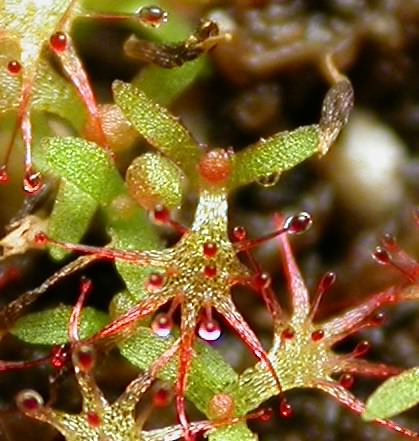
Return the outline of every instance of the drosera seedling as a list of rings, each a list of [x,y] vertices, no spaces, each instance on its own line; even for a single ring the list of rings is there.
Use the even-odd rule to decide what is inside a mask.
[[[173,247],[163,250],[141,251],[129,251],[70,244],[52,240],[42,233],[35,238],[38,245],[55,245],[66,249],[93,255],[102,259],[118,260],[156,269],[145,282],[146,298],[116,319],[89,340],[89,344],[107,344],[125,338],[135,330],[139,319],[156,312],[160,306],[172,301],[172,311],[179,306],[181,310],[179,365],[176,398],[177,411],[186,439],[190,439],[189,426],[185,411],[184,397],[193,353],[192,347],[198,322],[200,335],[213,337],[218,334],[218,328],[212,317],[212,307],[228,322],[260,361],[275,383],[277,394],[282,392],[280,380],[260,342],[236,308],[231,297],[231,287],[237,284],[247,285],[259,292],[269,285],[270,279],[244,265],[238,258],[238,253],[245,252],[274,236],[303,231],[310,223],[306,215],[298,215],[290,220],[287,225],[261,239],[236,241],[232,242],[229,237],[228,214],[228,194],[238,187],[292,167],[314,153],[325,154],[347,120],[353,101],[352,87],[348,79],[340,79],[326,95],[320,124],[300,128],[292,132],[279,133],[238,153],[217,148],[203,153],[182,125],[164,109],[152,102],[144,93],[130,85],[116,81],[114,88],[116,102],[136,129],[164,155],[156,162],[152,176],[142,173],[130,182],[142,182],[147,192],[132,191],[133,196],[142,205],[145,201],[143,197],[146,192],[146,207],[150,209],[150,199],[157,205],[154,215],[156,220],[176,227],[181,237]],[[199,200],[194,221],[190,229],[173,222],[164,206],[167,200],[173,202],[168,183],[162,184],[160,176],[183,179],[176,174],[161,173],[156,165],[165,161],[173,164],[199,191]],[[162,323],[160,315],[153,327],[167,334],[170,329],[170,313]],[[137,161],[150,161],[150,156],[137,158],[136,167],[142,170]],[[173,186],[181,193],[182,185],[177,184]]]
[[[87,75],[77,54],[70,35],[71,27],[74,20],[79,17],[119,20],[134,20],[142,25],[156,27],[167,22],[167,13],[159,7],[145,6],[130,14],[113,14],[89,13],[85,11],[77,0],[56,0],[52,2],[43,0],[14,0],[2,2],[0,6],[0,39],[4,49],[2,59],[7,63],[3,67],[11,78],[2,86],[6,89],[20,87],[16,125],[0,168],[0,184],[8,181],[8,165],[17,134],[21,131],[25,150],[23,188],[30,195],[38,192],[42,185],[41,172],[34,170],[32,154],[32,134],[31,111],[33,104],[33,97],[46,65],[49,69],[53,69],[47,60],[45,52],[46,46],[60,61],[63,68],[87,108],[89,136],[103,147],[108,148],[94,94],[89,83]]]
[[[20,1],[3,2],[0,11],[0,28],[2,32],[1,38],[3,43],[13,42],[16,47],[16,59],[10,60],[7,65],[7,69],[10,75],[15,76],[19,75],[21,88],[16,127],[9,145],[6,151],[5,162],[1,169],[3,181],[7,181],[7,167],[14,142],[19,128],[21,129],[25,150],[24,190],[29,194],[36,193],[42,185],[40,174],[34,170],[32,160],[31,101],[44,45],[49,42],[51,50],[63,61],[65,68],[78,88],[80,94],[85,101],[90,111],[95,110],[95,103],[93,95],[80,62],[76,56],[68,34],[71,23],[76,14],[76,0],[63,0],[51,2],[26,0],[24,2]]]
[[[282,383],[284,391],[296,388],[312,388],[319,389],[329,394],[357,414],[362,414],[366,406],[349,391],[354,382],[354,375],[383,378],[399,374],[403,369],[379,363],[374,363],[361,359],[369,352],[370,346],[367,341],[360,341],[350,354],[339,354],[332,349],[335,344],[362,329],[379,326],[383,324],[383,316],[379,310],[383,306],[415,299],[414,295],[402,288],[393,287],[373,295],[359,305],[334,318],[318,323],[315,318],[322,297],[335,281],[335,273],[328,272],[322,278],[311,302],[308,291],[294,258],[287,235],[280,235],[278,239],[283,259],[283,264],[291,300],[291,311],[289,315],[283,311],[273,295],[269,297],[274,301],[272,306],[275,325],[273,347],[268,354]],[[242,390],[237,402],[242,411],[253,408],[276,392],[269,376],[264,380],[257,366],[246,371],[240,376],[238,388]],[[419,434],[401,426],[390,420],[377,418],[376,422],[405,436],[417,438]],[[287,401],[285,408],[282,400],[279,411],[284,417],[291,413]],[[280,228],[284,223],[283,217],[277,216],[275,224]],[[267,392],[270,386],[272,393]],[[339,375],[338,380],[333,378]]]
[[[211,309],[215,308],[227,321],[276,379],[277,389],[281,391],[280,383],[258,339],[237,310],[231,299],[230,291],[232,286],[239,283],[252,284],[252,274],[239,260],[237,256],[238,251],[243,248],[241,244],[232,244],[228,238],[226,193],[224,188],[225,178],[230,175],[221,168],[229,166],[229,158],[221,151],[210,152],[201,159],[200,170],[207,170],[208,163],[215,160],[223,165],[219,170],[212,169],[211,175],[206,171],[202,172],[202,178],[205,182],[205,190],[201,190],[201,197],[197,208],[195,220],[190,230],[184,229],[184,233],[176,246],[161,251],[127,252],[95,248],[94,253],[97,257],[114,258],[116,252],[121,259],[158,268],[159,272],[151,273],[145,285],[148,295],[145,300],[106,327],[91,340],[96,342],[117,338],[119,334],[126,334],[127,330],[135,328],[137,320],[156,311],[160,306],[170,301],[174,306],[162,323],[162,316],[157,317],[152,326],[161,335],[167,332],[168,325],[171,321],[170,313],[180,304],[182,317],[179,356],[179,374],[176,397],[179,419],[185,430],[185,437],[190,436],[184,408],[184,399],[187,383],[187,377],[192,359],[192,349],[197,324],[200,320],[199,332],[201,336],[212,336],[218,330],[212,319]],[[170,222],[170,214],[159,209],[155,215],[161,221]],[[40,233],[36,239],[39,244],[49,242],[44,234]],[[202,310],[206,315],[202,321],[200,316]],[[82,245],[79,250],[87,251]],[[215,325],[211,330],[209,324]]]
[[[369,421],[379,418],[388,418],[403,412],[419,403],[419,367],[417,366],[406,370],[400,374],[390,378],[379,386],[368,399],[362,416],[364,420]],[[403,290],[405,296],[413,300],[419,301],[419,289],[418,285],[419,273],[419,264],[416,259],[407,254],[399,245],[395,237],[389,233],[385,233],[381,240],[381,245],[377,246],[373,254],[376,261],[382,265],[390,266],[399,271],[407,281],[408,285]],[[419,226],[419,211],[416,207],[413,214],[416,225]]]
[[[158,372],[164,367],[176,351],[179,344],[179,340],[167,351],[156,360],[147,372],[141,374],[128,384],[125,390],[117,400],[110,404],[96,384],[93,373],[98,355],[95,350],[93,345],[85,343],[80,339],[78,330],[83,306],[89,291],[89,287],[82,284],[82,291],[70,317],[68,331],[71,349],[71,356],[75,374],[82,397],[82,411],[78,414],[71,414],[46,406],[42,397],[35,390],[24,390],[19,393],[16,399],[18,408],[27,416],[52,425],[69,441],[101,441],[105,439],[119,441],[137,440],[152,441],[167,441],[180,439],[184,433],[181,425],[170,426],[165,428],[146,431],[142,429],[142,422],[136,416],[135,410],[138,403],[154,381]],[[222,397],[215,396],[213,407],[216,414],[213,421],[207,421],[191,423],[189,429],[193,436],[199,433],[206,433],[223,426],[238,423],[247,418],[263,418],[266,412],[263,410],[252,414],[245,418],[233,417],[226,407],[218,402]],[[167,404],[165,399],[159,398],[153,401],[153,406],[160,407]]]

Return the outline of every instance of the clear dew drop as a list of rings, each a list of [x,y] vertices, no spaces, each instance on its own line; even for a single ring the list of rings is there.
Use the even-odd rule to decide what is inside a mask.
[[[168,21],[168,13],[164,10],[158,6],[153,5],[151,6],[145,6],[136,11],[136,16],[141,23],[146,26],[157,28]]]
[[[216,341],[221,335],[221,328],[219,324],[216,320],[212,319],[206,319],[201,322],[198,328],[198,333],[199,337],[206,341]]]
[[[257,183],[262,186],[266,188],[272,187],[276,185],[279,181],[281,174],[282,173],[274,173],[266,177],[261,177],[256,180]]]

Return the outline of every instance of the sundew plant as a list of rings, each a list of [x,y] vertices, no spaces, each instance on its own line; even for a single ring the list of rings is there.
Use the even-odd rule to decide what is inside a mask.
[[[415,197],[404,195],[405,229],[393,227],[402,220],[390,210],[382,217],[387,223],[355,219],[348,231],[373,229],[369,247],[362,241],[352,269],[343,268],[342,245],[326,234],[357,209],[341,208],[340,221],[332,216],[332,202],[323,202],[339,178],[329,171],[339,167],[362,201],[375,179],[374,166],[384,162],[378,154],[366,165],[361,152],[342,166],[333,154],[348,148],[342,131],[353,132],[351,116],[356,101],[345,50],[327,40],[314,50],[300,31],[292,35],[300,41],[293,46],[284,19],[315,37],[322,25],[335,32],[331,15],[355,27],[353,16],[341,6],[325,8],[325,24],[311,20],[310,11],[293,1],[167,2],[72,0],[0,0],[0,97],[3,155],[0,177],[3,202],[16,201],[3,214],[1,296],[0,437],[6,441],[35,438],[77,441],[191,440],[234,441],[265,439],[340,439],[338,412],[355,414],[360,427],[378,426],[377,432],[386,439],[419,438],[414,418],[399,419],[396,415],[409,409],[412,415],[419,400],[418,351],[397,366],[389,344],[382,355],[366,340],[404,313],[417,318],[419,269],[413,245],[407,253],[392,233],[410,231],[409,241],[416,243],[419,220]],[[297,62],[283,50],[258,48],[268,56],[285,60],[284,97],[282,104],[272,76],[250,69],[242,54],[252,56],[254,32],[247,29],[249,18],[277,21],[289,51],[301,54]],[[307,389],[317,393],[302,396],[304,403],[317,403],[317,394],[327,395],[340,404],[326,435],[298,423],[301,418],[298,394]],[[305,105],[300,100],[313,80],[300,76],[314,59],[322,78],[322,93],[312,93]],[[368,267],[368,277],[359,277],[358,295],[354,295],[354,281],[339,282],[341,268],[348,278]],[[310,188],[303,198],[294,177]],[[262,40],[271,34],[271,28],[258,28]],[[360,168],[369,178],[365,182],[355,177]],[[340,301],[329,301],[340,284]],[[322,172],[331,181],[320,185]],[[294,420],[297,430],[286,435]]]

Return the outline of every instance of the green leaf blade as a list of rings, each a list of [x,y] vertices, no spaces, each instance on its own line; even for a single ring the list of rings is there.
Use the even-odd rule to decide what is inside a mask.
[[[102,204],[108,203],[124,190],[124,183],[107,152],[95,144],[79,138],[69,137],[54,137],[46,138],[42,143],[42,147],[46,161],[52,173],[64,178],[69,182],[78,187],[78,189],[88,194],[97,202]]]
[[[23,317],[17,321],[11,331],[11,333],[20,339],[28,343],[51,345],[64,344],[68,342],[68,324],[72,310],[72,306],[60,305],[58,307],[30,314]],[[80,326],[80,338],[83,339],[90,337],[102,329],[108,322],[108,316],[104,313],[96,310],[90,307],[85,307],[81,313]]]
[[[76,185],[62,179],[59,185],[59,189],[55,201],[54,206],[49,219],[48,228],[48,236],[55,240],[73,243],[79,243],[88,228],[91,221],[98,207],[97,202],[87,194],[78,189]],[[59,260],[66,256],[70,253],[56,247],[50,247],[50,254],[54,259]]]
[[[32,108],[48,112],[57,115],[70,122],[77,131],[81,132],[86,122],[87,117],[87,113],[85,105],[73,86],[61,76],[53,70],[52,66],[41,58],[38,67],[34,91],[32,99]]]
[[[379,386],[375,392],[369,397],[366,404],[366,408],[362,416],[364,420],[370,421],[380,418],[388,418],[403,412],[419,403],[419,366],[405,371],[398,376],[392,377]]]
[[[161,246],[161,242],[149,220],[146,212],[140,207],[136,203],[128,194],[125,193],[120,195],[104,208],[107,226],[107,231],[111,238],[111,246],[117,249],[126,250],[140,250],[159,249]],[[117,270],[123,279],[133,301],[140,301],[146,297],[147,293],[144,287],[146,277],[154,268],[140,266],[135,264],[120,261],[115,262]]]
[[[143,207],[150,210],[154,208],[156,205],[161,204],[170,209],[181,207],[184,178],[183,174],[179,168],[171,161],[161,155],[152,153],[147,153],[136,158],[127,169],[126,178],[126,182],[130,195]]]
[[[130,122],[147,141],[179,166],[192,178],[196,175],[196,166],[200,157],[200,152],[198,147],[187,130],[165,109],[154,102],[142,91],[129,84],[118,81],[114,81],[113,86],[114,97],[116,103],[121,109]]]
[[[230,188],[233,189],[253,182],[263,178],[267,178],[273,174],[278,174],[295,166],[317,152],[319,147],[319,130],[317,125],[312,125],[299,128],[291,132],[280,132],[265,140],[263,140],[235,154],[232,158],[232,174],[230,182]]]
[[[170,69],[166,69],[156,66],[150,65],[145,67],[133,81],[132,84],[145,92],[148,97],[160,105],[166,107],[175,101],[193,82],[205,69],[207,59],[203,56],[195,60],[188,62],[181,66]]]
[[[226,427],[218,429],[210,433],[208,437],[209,441],[257,441],[258,437],[248,428],[245,422],[237,424],[231,425],[227,425]]]

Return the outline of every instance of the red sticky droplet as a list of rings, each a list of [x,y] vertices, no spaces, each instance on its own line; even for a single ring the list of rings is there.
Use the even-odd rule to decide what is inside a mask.
[[[381,241],[382,243],[385,248],[391,252],[393,252],[397,250],[398,248],[397,241],[394,235],[393,235],[389,233],[386,233],[382,236]]]
[[[37,232],[34,237],[34,241],[37,245],[41,246],[45,246],[48,242],[48,236],[43,232]]]
[[[320,281],[319,286],[319,291],[324,292],[328,290],[335,283],[336,279],[336,274],[333,272],[326,272]]]
[[[165,407],[169,404],[171,395],[169,391],[167,389],[161,388],[154,394],[153,399],[153,406],[158,408]]]
[[[4,165],[0,167],[0,184],[8,183],[9,177],[6,166]]]
[[[164,313],[161,313],[156,315],[152,322],[151,327],[152,331],[157,335],[160,337],[167,337],[171,332],[173,325],[172,319],[169,315]]]
[[[221,184],[225,182],[229,177],[231,168],[230,163],[230,158],[228,153],[224,150],[220,149],[215,149],[217,150],[212,150],[205,154],[201,160],[198,166],[201,177],[207,181],[212,184]]]
[[[280,416],[284,418],[288,418],[292,416],[293,415],[293,411],[292,407],[284,397],[283,399],[281,399],[279,407],[279,412]]]
[[[382,265],[386,265],[390,263],[391,261],[391,256],[387,250],[380,246],[377,246],[373,254],[372,255],[373,257],[378,263]]]
[[[159,223],[166,224],[170,222],[170,213],[168,209],[162,205],[161,206],[160,204],[155,206],[153,214],[155,221]]]
[[[31,169],[33,168],[28,167],[25,172],[23,180],[23,188],[25,192],[31,195],[35,193],[40,189],[42,185],[42,180],[41,175],[39,172],[35,172]]]
[[[209,278],[214,278],[217,274],[217,267],[214,265],[206,265],[204,268],[204,275]]]
[[[84,276],[82,276],[80,282],[80,290],[81,294],[85,295],[91,292],[93,288],[93,284],[92,280]]]
[[[212,242],[206,242],[203,247],[203,251],[205,256],[208,257],[214,257],[217,253],[217,244]]]
[[[68,359],[69,355],[68,349],[66,345],[62,345],[60,346],[56,346],[52,347],[50,355],[51,359],[51,365],[56,369],[62,369],[65,365]]]
[[[19,393],[16,400],[19,408],[20,408],[25,412],[32,412],[37,410],[43,406],[43,400],[41,396],[35,391],[31,390],[25,390]]]
[[[304,232],[309,229],[312,224],[312,220],[311,215],[305,212],[302,212],[298,214],[287,219],[284,227],[289,234],[300,234]]]
[[[90,346],[85,345],[77,348],[75,352],[76,363],[80,370],[87,373],[93,369],[95,361],[95,354],[93,348]]]
[[[311,335],[311,339],[314,341],[319,341],[323,339],[324,335],[324,330],[322,329],[318,329],[314,331],[313,331]]]
[[[242,226],[235,226],[232,232],[233,239],[236,241],[241,241],[245,240],[247,236],[247,232],[245,228]]]
[[[7,267],[2,270],[0,270],[0,289],[5,286],[12,281],[19,278],[21,276],[21,272],[17,267],[13,266],[7,268]]]
[[[256,274],[254,278],[254,283],[256,290],[260,290],[268,288],[271,284],[271,278],[269,273],[265,272],[261,272],[261,273]]]
[[[136,14],[141,23],[147,26],[158,27],[162,24],[168,22],[168,13],[161,8],[157,6],[144,6],[139,9]]]
[[[19,61],[15,60],[11,60],[8,64],[7,67],[7,69],[10,75],[18,75],[21,71],[22,67]]]
[[[282,338],[288,340],[293,339],[295,335],[295,330],[289,327],[283,330],[281,334]]]
[[[379,312],[375,314],[370,318],[370,320],[372,325],[375,326],[380,326],[384,323],[385,319],[386,318],[384,313],[383,312]]]
[[[68,40],[66,34],[63,32],[55,32],[50,38],[50,45],[53,50],[57,52],[62,52],[66,50],[67,48]]]
[[[39,404],[37,400],[34,398],[27,398],[22,401],[22,406],[27,410],[31,411],[35,410],[39,408]]]
[[[210,341],[214,341],[218,339],[221,335],[221,328],[219,324],[216,320],[212,319],[206,319],[201,322],[198,328],[198,334],[203,340]]]
[[[267,422],[271,420],[273,415],[273,410],[269,408],[262,410],[259,415],[258,418],[261,422]]]
[[[342,374],[339,380],[340,385],[346,389],[350,389],[353,385],[354,383],[354,379],[353,375],[346,373],[344,374]]]
[[[86,416],[88,423],[91,427],[96,428],[100,426],[101,424],[101,420],[99,416],[96,412],[88,412]]]
[[[371,348],[371,347],[368,341],[361,341],[361,342],[357,344],[353,352],[352,353],[354,357],[361,357],[367,354]]]
[[[151,292],[155,292],[160,290],[163,286],[165,281],[165,279],[163,275],[159,273],[151,273],[148,278],[146,284],[146,289]]]

